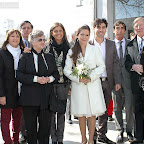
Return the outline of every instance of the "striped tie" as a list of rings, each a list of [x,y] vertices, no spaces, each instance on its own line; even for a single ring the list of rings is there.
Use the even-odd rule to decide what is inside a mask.
[[[141,45],[140,43],[139,49],[140,51],[139,52],[141,56],[143,49],[143,37],[141,40]]]

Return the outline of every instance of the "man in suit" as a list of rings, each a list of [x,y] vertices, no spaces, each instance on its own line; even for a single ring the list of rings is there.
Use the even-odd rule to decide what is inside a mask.
[[[101,81],[104,95],[106,106],[108,108],[109,103],[111,99],[111,92],[114,88],[114,86],[116,91],[117,91],[121,88],[121,84],[120,71],[119,61],[116,49],[115,44],[113,41],[104,38],[107,28],[108,24],[106,20],[104,19],[96,19],[94,22],[93,26],[95,35],[95,38],[92,43],[93,44],[100,49],[101,52],[104,60],[105,61],[106,69],[102,75],[101,77]],[[107,129],[107,121],[108,115],[107,110],[103,115],[98,117],[98,131],[95,130],[94,143],[96,144],[96,138],[98,133],[98,141],[104,143],[114,144],[116,143],[110,140],[106,137]]]
[[[20,25],[20,30],[23,40],[23,41],[25,45],[25,47],[30,47],[30,43],[28,41],[29,34],[32,32],[33,28],[33,26],[30,21],[23,21]]]
[[[133,23],[133,26],[136,36],[128,45],[126,51],[126,58],[125,65],[126,69],[130,72],[131,76],[131,82],[132,90],[134,97],[134,120],[135,118],[134,127],[134,137],[137,139],[132,142],[132,144],[135,144],[142,143],[144,139],[144,92],[141,87],[140,89],[139,83],[139,79],[141,76],[143,72],[143,67],[140,62],[141,55],[143,50],[144,42],[144,19],[143,17],[139,17],[135,19]]]
[[[131,89],[130,79],[130,75],[125,68],[125,50],[127,45],[130,41],[125,38],[124,37],[126,30],[126,26],[122,21],[118,21],[114,24],[113,31],[115,35],[115,39],[114,39],[117,51],[117,53],[119,57],[119,61],[121,73],[121,88],[117,93],[114,89],[113,102],[114,100],[114,112],[116,120],[115,119],[116,127],[116,128],[119,132],[117,139],[117,143],[122,143],[123,141],[123,134],[124,130],[123,123],[123,114],[122,116],[123,104],[124,104],[126,112],[126,131],[128,140],[131,141],[133,140],[132,130],[133,128],[133,105],[132,103],[133,97]]]
[[[32,31],[33,30],[33,26],[30,21],[23,21],[20,25],[20,31],[22,36],[23,42],[25,46],[25,51],[30,52],[31,48],[30,50],[30,44],[28,40],[29,35]],[[27,136],[26,132],[25,123],[23,116],[22,116],[21,131],[21,135],[22,135],[20,139],[20,142],[26,142],[27,140]]]

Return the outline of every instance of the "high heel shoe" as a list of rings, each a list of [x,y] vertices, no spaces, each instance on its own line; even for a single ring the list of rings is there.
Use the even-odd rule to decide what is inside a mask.
[[[94,141],[90,141],[92,142],[88,142],[88,144],[94,144]]]
[[[80,144],[87,144],[87,139],[86,137],[85,141],[84,141]]]

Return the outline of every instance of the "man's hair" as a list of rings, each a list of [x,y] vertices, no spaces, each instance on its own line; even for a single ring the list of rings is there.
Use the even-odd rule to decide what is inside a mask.
[[[124,27],[126,31],[126,26],[124,22],[120,21],[116,21],[114,24],[113,29],[115,29],[115,27],[120,25],[121,23]]]
[[[24,24],[29,23],[30,24],[32,29],[33,29],[33,24],[32,26],[31,22],[26,20],[27,21],[23,21],[20,25],[20,30]]]
[[[94,27],[98,26],[103,23],[106,25],[106,29],[108,25],[108,24],[107,20],[103,18],[102,19],[98,18],[96,18],[93,24],[93,28],[96,28]]]
[[[137,21],[142,20],[144,23],[144,17],[137,17],[133,22],[133,27]]]

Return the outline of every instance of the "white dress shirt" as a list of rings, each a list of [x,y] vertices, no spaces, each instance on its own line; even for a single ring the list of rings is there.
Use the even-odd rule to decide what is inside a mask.
[[[115,37],[115,43],[117,51],[117,53],[120,59],[120,40],[117,40]],[[122,45],[123,53],[123,58],[125,54],[125,46],[126,42],[124,37],[121,41],[122,41]]]
[[[106,43],[105,45],[106,39],[104,37],[104,40],[101,44],[101,46],[94,38],[94,45],[99,48],[100,51],[102,55],[104,61],[105,63],[106,57]],[[102,77],[107,77],[107,75],[106,68],[105,70],[101,76]]]
[[[38,72],[38,55],[34,53],[33,52],[34,61],[36,72]],[[48,83],[50,83],[54,81],[56,79],[52,76],[49,76],[50,80]],[[33,82],[37,82],[37,77],[39,76],[34,76]],[[48,70],[48,65],[47,65],[45,60],[44,60],[47,68]]]
[[[137,40],[139,51],[140,53],[140,47],[142,38],[143,38],[143,47],[144,45],[144,36],[141,38],[138,36],[137,35]]]

